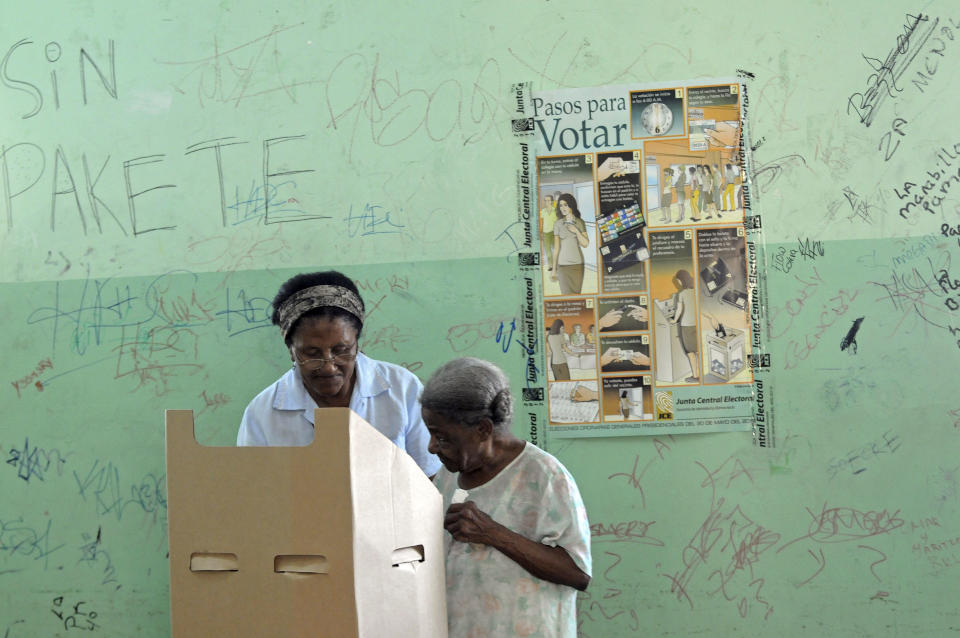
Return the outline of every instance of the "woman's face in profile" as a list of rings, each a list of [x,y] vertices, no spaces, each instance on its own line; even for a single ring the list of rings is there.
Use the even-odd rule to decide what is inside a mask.
[[[476,469],[482,462],[479,452],[479,441],[477,429],[460,424],[424,408],[422,412],[422,417],[430,436],[428,451],[436,455],[448,471],[455,473]]]

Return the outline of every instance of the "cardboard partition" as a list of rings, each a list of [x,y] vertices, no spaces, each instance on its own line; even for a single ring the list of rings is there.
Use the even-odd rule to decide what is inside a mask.
[[[305,447],[207,447],[196,443],[192,410],[166,410],[167,482],[172,634],[175,638],[317,636],[335,638],[447,638],[441,497],[415,461],[348,408],[317,409],[314,442]]]

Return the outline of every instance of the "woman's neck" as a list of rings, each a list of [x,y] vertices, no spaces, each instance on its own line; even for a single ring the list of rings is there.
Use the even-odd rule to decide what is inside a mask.
[[[471,489],[487,483],[494,478],[515,459],[524,449],[526,442],[508,433],[495,436],[491,446],[491,452],[482,465],[473,470],[461,472],[458,477],[458,485],[463,489]]]

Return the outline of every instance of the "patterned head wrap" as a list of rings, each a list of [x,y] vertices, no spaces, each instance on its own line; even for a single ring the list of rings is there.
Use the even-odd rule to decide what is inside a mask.
[[[295,322],[308,311],[324,307],[334,307],[343,309],[356,317],[362,326],[364,319],[363,303],[358,295],[346,288],[334,285],[318,285],[300,290],[289,297],[282,303],[279,309],[279,323],[284,339],[287,340],[291,329]]]

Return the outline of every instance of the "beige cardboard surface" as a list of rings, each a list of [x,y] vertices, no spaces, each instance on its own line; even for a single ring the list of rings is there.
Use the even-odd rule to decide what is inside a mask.
[[[439,494],[413,460],[348,408],[317,409],[315,440],[306,447],[203,447],[195,441],[192,411],[167,410],[167,466],[172,635],[177,638],[220,636],[292,636],[442,638],[447,636],[442,536],[442,502]]]

